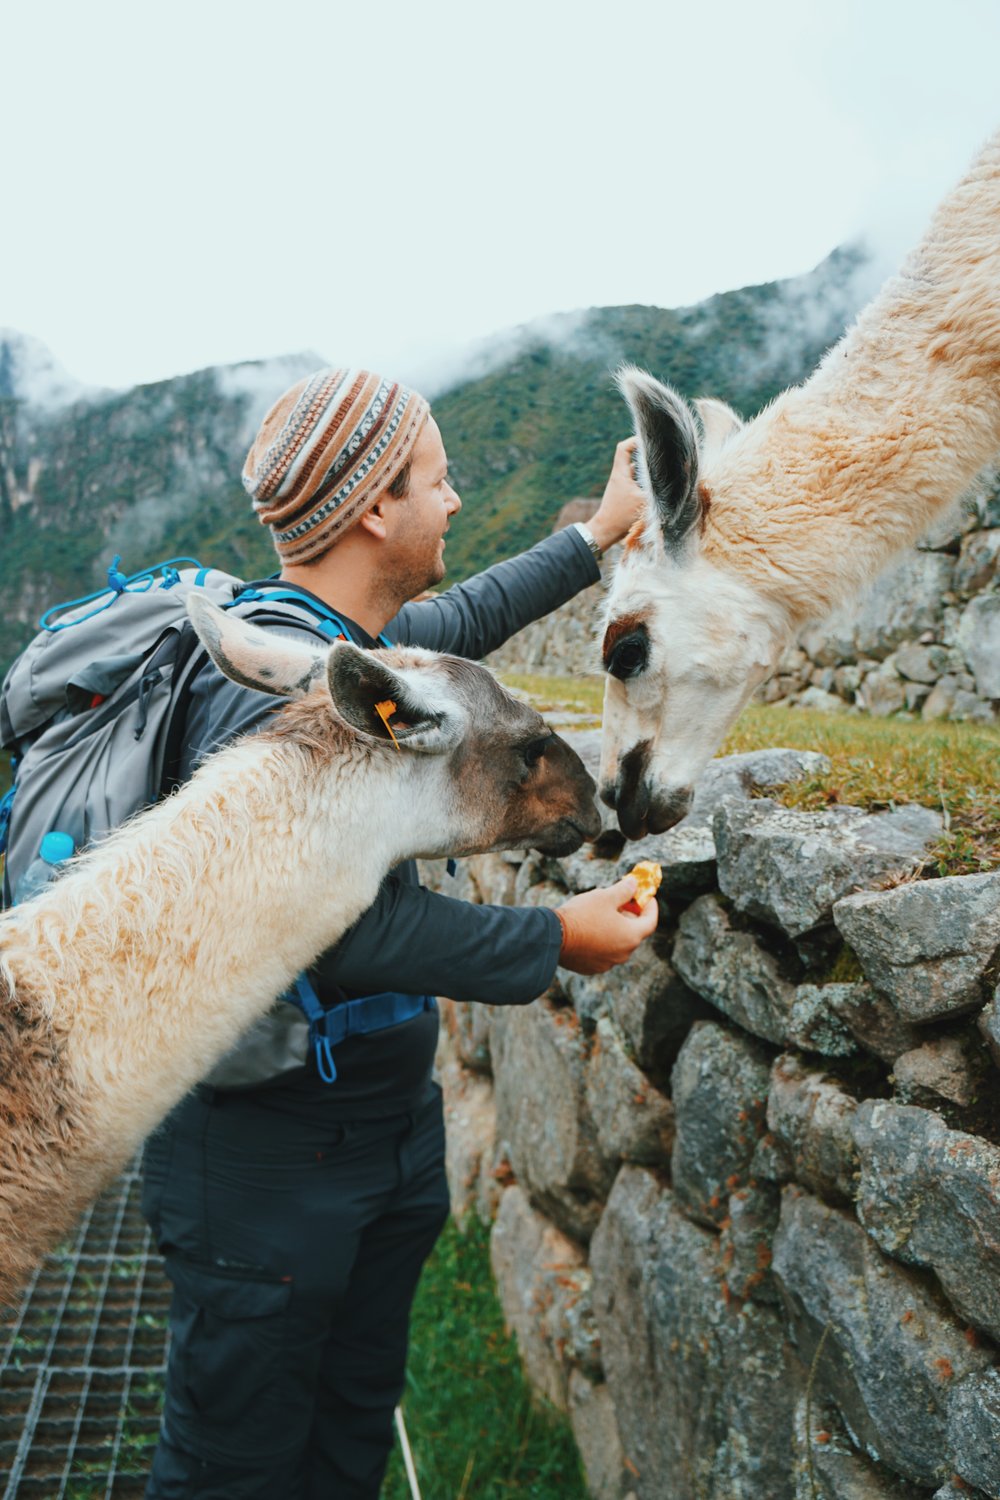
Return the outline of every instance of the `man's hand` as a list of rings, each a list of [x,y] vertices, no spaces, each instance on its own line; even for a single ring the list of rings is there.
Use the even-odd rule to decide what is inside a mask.
[[[627,876],[612,886],[597,889],[573,897],[555,910],[563,929],[563,940],[559,961],[561,966],[581,974],[600,974],[627,960],[642,941],[656,929],[658,917],[658,904],[652,899],[640,915],[624,912],[620,908],[636,894],[638,884],[634,876]]]
[[[599,508],[587,524],[599,546],[605,550],[623,538],[637,519],[643,514],[644,496],[635,480],[632,462],[638,440],[633,437],[617,443],[613,466]]]

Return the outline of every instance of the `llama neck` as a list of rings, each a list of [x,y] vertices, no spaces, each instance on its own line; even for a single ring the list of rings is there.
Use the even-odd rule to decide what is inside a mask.
[[[739,436],[705,478],[711,504],[705,536],[705,554],[789,606],[797,623],[826,613],[873,579],[951,506],[1000,447],[1000,137],[996,136],[936,215],[924,240],[805,385],[786,393]]]
[[[110,1138],[139,1140],[319,953],[336,941],[373,900],[384,872],[402,857],[399,829],[415,820],[411,756],[395,764],[387,757],[360,755],[321,769],[299,747],[260,736],[214,756],[187,786],[97,847],[66,874],[46,896],[3,918],[0,940],[14,976],[45,1004],[58,1028],[73,1036],[67,1052],[79,1089],[104,1118]]]

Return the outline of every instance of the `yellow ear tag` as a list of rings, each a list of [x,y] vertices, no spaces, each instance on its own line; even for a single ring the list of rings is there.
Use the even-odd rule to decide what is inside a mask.
[[[390,723],[390,716],[396,712],[397,704],[391,700],[386,700],[375,705],[375,712],[382,720],[398,752],[401,748]]]

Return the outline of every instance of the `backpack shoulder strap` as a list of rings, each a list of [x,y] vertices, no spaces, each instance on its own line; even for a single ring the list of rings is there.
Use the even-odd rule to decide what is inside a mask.
[[[242,604],[262,603],[292,605],[296,611],[309,614],[315,622],[318,633],[326,639],[341,639],[353,641],[350,631],[340,616],[331,608],[315,597],[278,584],[274,585],[248,585],[233,600],[233,608]],[[377,638],[380,646],[388,647],[392,644],[381,632]],[[260,617],[254,612],[248,616],[258,622]]]

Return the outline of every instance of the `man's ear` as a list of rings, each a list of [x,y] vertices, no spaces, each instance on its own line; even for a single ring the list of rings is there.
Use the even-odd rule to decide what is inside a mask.
[[[195,630],[215,664],[224,675],[243,686],[276,696],[303,697],[322,677],[328,653],[325,648],[314,648],[305,643],[274,632],[268,632],[216,606],[202,594],[192,593],[187,599],[187,609]]]
[[[647,373],[631,366],[624,366],[617,374],[618,385],[632,411],[638,440],[637,455],[640,482],[651,504],[652,514],[668,551],[679,551],[700,520],[702,506],[698,491],[698,440],[693,414],[682,397]]]
[[[386,520],[384,510],[384,500],[381,498],[367,509],[356,524],[372,535],[380,539],[384,539],[387,533]]]
[[[461,726],[437,673],[430,668],[408,668],[401,673],[392,669],[377,652],[363,650],[349,643],[337,642],[331,650],[327,670],[330,695],[338,714],[355,730],[370,740],[396,744],[402,749],[433,754],[448,750],[461,735]]]

